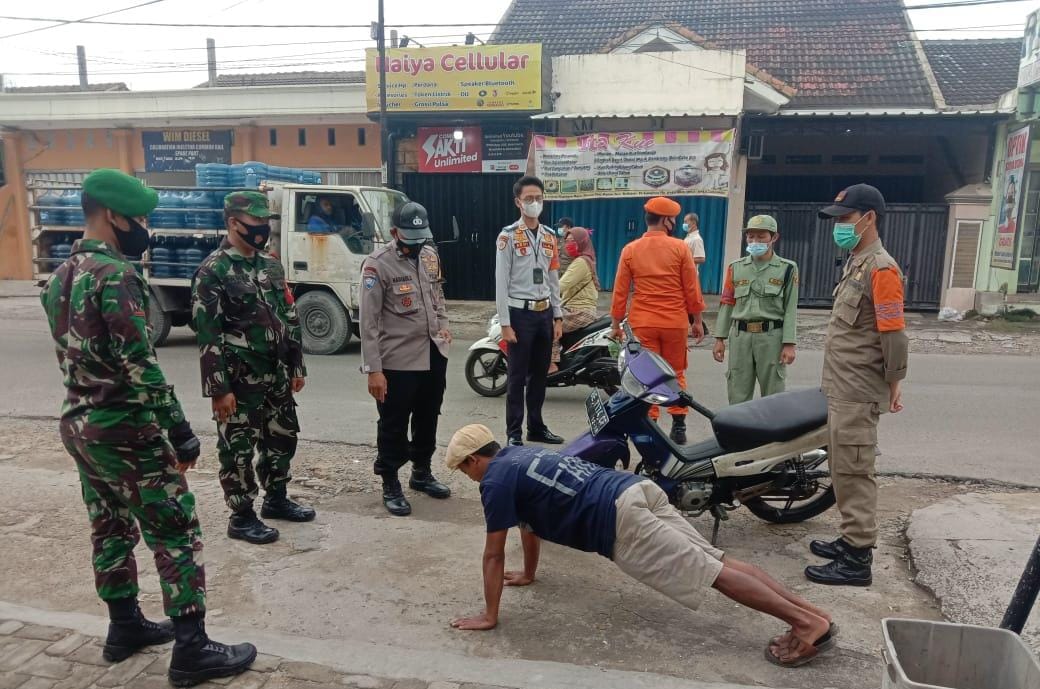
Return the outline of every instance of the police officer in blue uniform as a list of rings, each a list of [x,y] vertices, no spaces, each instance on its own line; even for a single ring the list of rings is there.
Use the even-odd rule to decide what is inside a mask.
[[[547,375],[550,364],[552,343],[562,337],[562,312],[559,282],[559,251],[556,237],[552,230],[539,222],[544,200],[544,185],[538,177],[524,176],[514,184],[514,202],[522,215],[518,221],[504,228],[498,237],[496,257],[496,303],[504,340],[508,343],[507,434],[509,446],[523,445],[522,433],[526,388],[527,440],[550,444],[562,444],[565,440],[549,430],[542,417]]]

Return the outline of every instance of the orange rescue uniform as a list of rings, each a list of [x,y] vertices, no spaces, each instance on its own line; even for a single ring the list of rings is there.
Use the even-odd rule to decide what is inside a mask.
[[[622,249],[614,284],[611,314],[617,321],[624,318],[629,295],[634,283],[634,292],[628,312],[628,321],[634,333],[644,347],[659,354],[675,369],[680,386],[686,389],[687,347],[687,334],[689,330],[689,316],[702,313],[705,309],[696,266],[688,248],[682,240],[672,237],[662,230],[649,230],[641,238],[630,243]],[[673,407],[668,410],[670,414],[685,416],[685,407]],[[655,405],[650,412],[652,418],[657,419],[660,411]]]

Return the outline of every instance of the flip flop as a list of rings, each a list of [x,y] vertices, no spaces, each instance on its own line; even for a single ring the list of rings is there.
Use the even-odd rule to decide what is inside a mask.
[[[821,652],[829,650],[836,644],[835,640],[839,633],[840,629],[837,623],[832,622],[828,631],[814,644]],[[777,646],[787,634],[783,634],[772,638],[769,643],[769,647]]]
[[[828,632],[810,646],[803,640],[796,638],[802,645],[809,646],[810,652],[795,658],[785,661],[780,658],[772,652],[771,647],[767,646],[764,650],[765,657],[770,663],[781,667],[790,668],[796,668],[808,664],[820,656],[833,649],[835,645],[834,637]]]

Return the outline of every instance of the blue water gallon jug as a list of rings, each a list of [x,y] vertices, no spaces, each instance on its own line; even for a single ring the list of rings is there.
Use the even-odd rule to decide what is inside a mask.
[[[43,268],[52,272],[56,269],[66,260],[70,257],[72,249],[72,244],[67,236],[61,236],[58,243],[52,244],[49,254],[51,260],[47,263],[43,264]]]
[[[197,186],[205,187],[222,186],[226,186],[228,182],[228,165],[219,163],[201,163],[196,165],[196,180]]]
[[[179,253],[179,260],[182,265],[180,269],[182,277],[191,278],[194,274],[199,265],[204,259],[206,255],[204,248],[197,240],[190,248],[183,249]]]
[[[53,190],[45,190],[43,194],[37,197],[36,201],[36,205],[52,208],[42,208],[38,211],[40,224],[48,226],[57,226],[64,225],[64,210],[59,208],[53,207],[61,206],[62,202],[60,194]]]
[[[81,192],[78,190],[67,190],[62,197],[62,205],[65,209],[63,219],[64,225],[74,227],[82,227],[85,223],[85,219],[81,205]]]
[[[171,277],[171,263],[173,259],[173,253],[167,245],[168,237],[156,237],[150,250],[150,255],[151,265],[150,272],[152,277],[159,278],[166,278]]]

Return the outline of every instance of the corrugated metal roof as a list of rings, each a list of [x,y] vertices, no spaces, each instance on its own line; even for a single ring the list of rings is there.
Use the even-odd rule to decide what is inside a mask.
[[[741,112],[620,112],[592,113],[565,113],[551,112],[533,115],[530,119],[543,119],[547,120],[566,119],[586,119],[599,118],[603,119],[610,118],[616,119],[631,118],[689,117],[739,117]]]
[[[798,117],[874,117],[897,116],[940,116],[949,117],[975,115],[1000,115],[1011,114],[1014,110],[988,109],[954,110],[941,110],[933,108],[870,108],[868,109],[846,110],[781,110],[769,116]]]

